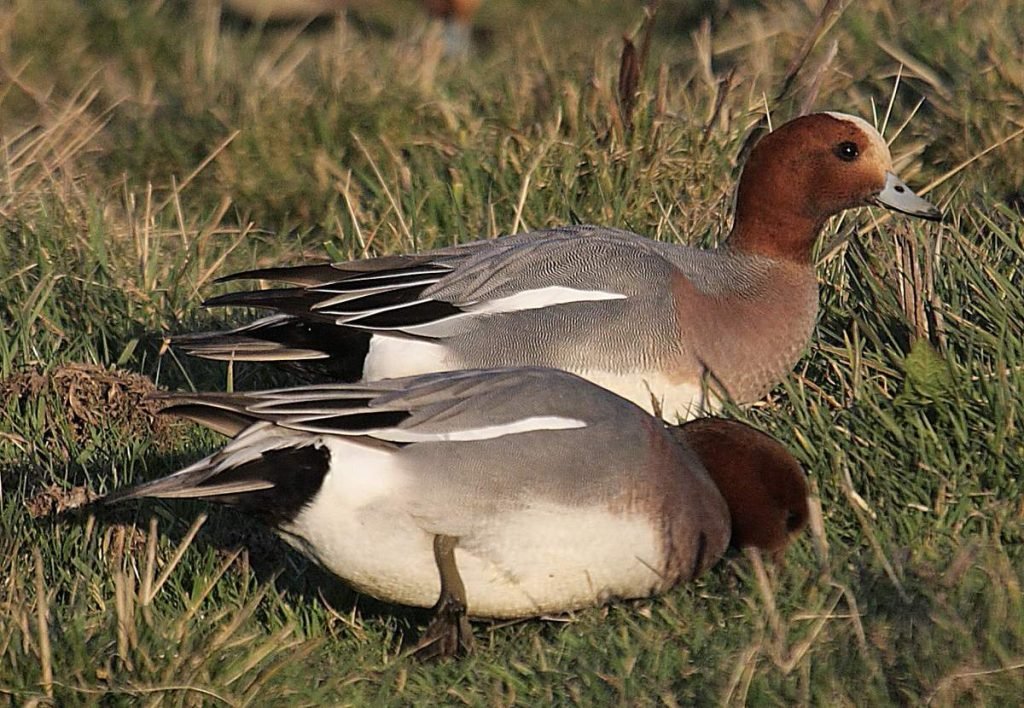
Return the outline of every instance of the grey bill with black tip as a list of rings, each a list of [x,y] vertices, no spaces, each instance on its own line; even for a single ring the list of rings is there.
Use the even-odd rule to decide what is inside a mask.
[[[908,215],[930,220],[941,220],[942,214],[938,208],[912,191],[901,179],[891,172],[887,172],[885,183],[880,193],[875,197],[875,201],[880,205]]]

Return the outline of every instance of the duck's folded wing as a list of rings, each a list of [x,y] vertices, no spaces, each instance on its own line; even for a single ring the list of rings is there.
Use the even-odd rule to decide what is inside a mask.
[[[571,227],[470,244],[416,256],[399,256],[335,265],[319,265],[252,271],[239,276],[292,282],[292,287],[228,293],[206,301],[209,306],[246,306],[273,310],[275,315],[225,333],[210,332],[175,337],[173,341],[192,354],[208,358],[244,360],[305,360],[331,357],[352,346],[352,338],[359,333],[442,340],[475,327],[492,316],[582,302],[611,301],[642,296],[668,283],[674,269],[655,243],[629,232],[593,227]],[[335,335],[346,340],[335,346],[331,343]]]
[[[275,390],[246,396],[240,401],[243,414],[294,431],[314,435],[363,437],[398,444],[492,439],[532,431],[582,428],[633,407],[629,403],[573,375],[551,369],[521,369],[456,371],[360,384],[332,384]]]
[[[315,494],[329,470],[362,465],[372,456],[375,469],[382,455],[424,490],[436,498],[426,513],[433,515],[451,503],[486,509],[516,495],[521,487],[537,489],[564,487],[570,495],[577,480],[564,476],[567,466],[589,476],[584,490],[602,494],[604,472],[629,467],[628,461],[587,463],[598,440],[612,451],[627,449],[616,438],[637,439],[645,414],[630,403],[570,374],[546,369],[513,369],[446,373],[363,384],[336,384],[236,394],[164,394],[165,410],[235,436],[222,450],[173,475],[108,495],[107,503],[137,497],[202,498],[240,506],[273,522],[290,517]],[[563,430],[573,434],[568,438],[550,436]],[[530,442],[517,437],[534,432]],[[575,460],[570,466],[562,460],[568,456]]]

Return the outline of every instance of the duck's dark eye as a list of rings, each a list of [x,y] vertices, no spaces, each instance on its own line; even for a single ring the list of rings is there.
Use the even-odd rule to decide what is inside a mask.
[[[856,159],[859,155],[859,149],[856,143],[850,141],[846,141],[839,144],[835,149],[835,153],[841,160],[850,162]]]
[[[786,516],[785,523],[788,532],[793,532],[801,528],[804,522],[803,516],[799,513],[794,511],[789,511]]]

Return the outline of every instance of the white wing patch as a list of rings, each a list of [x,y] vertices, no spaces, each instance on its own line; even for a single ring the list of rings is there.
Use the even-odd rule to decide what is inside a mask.
[[[493,439],[505,436],[530,432],[576,429],[586,427],[586,423],[581,420],[557,416],[533,416],[503,424],[433,433],[405,430],[392,428],[372,433],[373,437],[387,441],[404,443],[440,441],[476,441]]]
[[[543,308],[566,303],[624,299],[628,296],[623,294],[599,290],[585,290],[561,286],[550,286],[541,288],[526,290],[504,297],[485,301],[462,308],[476,314],[496,314]]]

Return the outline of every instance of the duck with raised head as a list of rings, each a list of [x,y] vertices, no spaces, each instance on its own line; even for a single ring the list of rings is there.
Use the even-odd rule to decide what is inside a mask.
[[[792,369],[809,342],[819,309],[812,249],[826,219],[847,209],[873,204],[927,219],[939,219],[940,211],[910,190],[893,172],[890,151],[879,133],[863,119],[839,113],[817,113],[792,120],[759,140],[741,173],[732,232],[719,248],[703,249],[654,241],[626,231],[592,225],[554,228],[426,252],[339,263],[255,270],[226,277],[281,281],[292,286],[220,295],[205,304],[264,307],[274,314],[230,331],[186,335],[172,339],[193,354],[213,359],[287,362],[320,369],[335,380],[383,379],[437,371],[502,366],[545,366],[574,372],[674,421],[715,410],[725,398],[744,404],[759,399]]]
[[[453,372],[359,384],[330,384],[253,393],[165,395],[168,411],[234,437],[223,449],[172,475],[108,495],[106,503],[141,497],[203,498],[237,507],[277,528],[286,539],[357,590],[391,603],[436,609],[420,647],[425,655],[454,653],[473,643],[467,617],[517,618],[569,611],[621,598],[647,597],[702,574],[732,545],[778,552],[807,524],[807,487],[801,467],[778,441],[739,422],[711,418],[673,428],[613,393],[563,371],[528,368]]]

